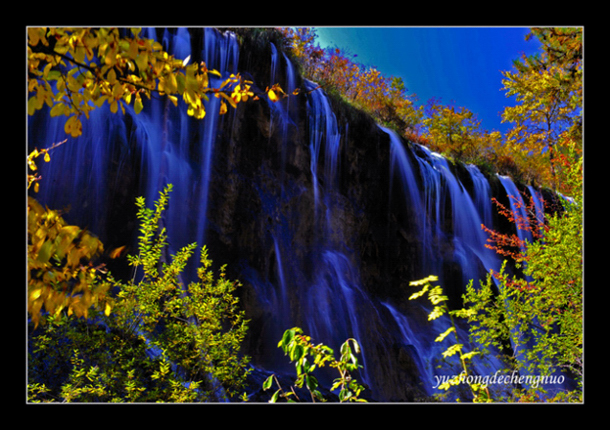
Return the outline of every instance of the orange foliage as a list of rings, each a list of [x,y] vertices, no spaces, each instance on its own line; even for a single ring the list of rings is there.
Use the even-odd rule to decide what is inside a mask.
[[[302,65],[308,78],[319,83],[326,88],[333,88],[349,102],[366,111],[383,123],[391,124],[401,131],[415,129],[419,123],[423,114],[421,108],[416,108],[414,102],[416,98],[414,95],[407,95],[402,78],[385,76],[374,67],[367,67],[354,61],[351,57],[338,48],[330,49],[321,49],[315,40],[316,36],[315,29],[309,28],[280,28],[279,30],[286,38],[288,47],[292,53]]]
[[[509,208],[507,208],[495,198],[491,199],[496,206],[499,214],[503,216],[519,230],[529,232],[534,240],[538,240],[542,238],[544,234],[548,229],[544,219],[540,219],[537,213],[533,197],[529,197],[529,202],[526,206],[526,211],[527,217],[523,217],[519,211],[514,212]],[[489,235],[488,242],[485,246],[490,249],[494,250],[499,254],[513,259],[518,262],[527,260],[527,256],[524,251],[526,244],[517,234],[500,233],[481,224],[481,228]],[[523,204],[521,200],[513,196],[508,197],[514,201],[515,208],[520,209]],[[545,204],[543,199],[543,205]]]

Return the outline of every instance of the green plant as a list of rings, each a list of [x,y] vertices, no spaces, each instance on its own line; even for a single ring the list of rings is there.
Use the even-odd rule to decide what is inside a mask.
[[[543,234],[534,235],[535,241],[522,243],[524,250],[518,255],[507,254],[515,259],[517,268],[522,270],[523,276],[508,273],[504,262],[499,272],[491,271],[476,289],[471,279],[463,296],[463,309],[450,311],[440,286],[430,286],[438,278],[433,276],[410,284],[424,287],[409,298],[415,299],[426,294],[434,307],[429,316],[429,321],[448,313],[452,325],[435,340],[441,342],[453,332],[456,340],[443,354],[444,358],[458,353],[464,372],[440,385],[445,390],[464,381],[468,382],[475,400],[492,400],[489,386],[469,382],[468,361],[478,354],[484,357],[495,351],[505,367],[501,372],[511,375],[510,379],[503,375],[501,379],[512,389],[506,396],[497,396],[495,400],[512,401],[582,401],[583,351],[583,296],[582,213],[583,209],[582,188],[582,157],[566,172],[566,185],[574,191],[573,198],[565,201],[564,211],[547,216]],[[453,317],[463,318],[468,324],[470,342],[477,345],[477,349],[465,354],[457,333]],[[566,374],[573,377],[578,387],[569,391],[556,389],[552,394],[547,393],[548,386],[566,381]]]
[[[459,338],[457,329],[453,316],[462,316],[462,310],[455,311],[451,311],[448,306],[448,297],[444,294],[441,286],[432,286],[432,284],[438,280],[438,277],[432,275],[423,279],[410,282],[410,286],[415,287],[422,286],[421,290],[411,295],[408,300],[413,300],[425,295],[427,293],[428,299],[434,307],[428,317],[429,322],[448,314],[450,321],[450,327],[436,337],[435,342],[443,342],[452,332],[456,342],[449,346],[441,355],[445,358],[458,354],[462,369],[461,373],[450,378],[439,385],[439,388],[446,391],[451,387],[466,381],[470,388],[474,402],[487,402],[491,401],[490,394],[486,384],[482,384],[469,377],[471,374],[470,365],[472,358],[481,352],[475,349],[469,352],[464,352],[464,345]]]
[[[161,193],[153,209],[147,208],[143,198],[137,198],[138,216],[140,220],[139,255],[127,257],[135,269],[133,279],[126,283],[117,281],[110,275],[100,281],[118,291],[113,298],[111,310],[90,308],[88,318],[73,318],[65,312],[54,312],[47,315],[47,323],[30,329],[29,343],[28,382],[30,401],[125,402],[180,402],[213,401],[237,396],[243,387],[248,371],[248,357],[241,355],[239,349],[247,330],[247,321],[234,293],[240,283],[226,279],[226,267],[222,267],[218,276],[214,275],[206,247],[202,249],[197,281],[186,285],[180,280],[186,265],[197,244],[187,245],[173,256],[167,256],[167,233],[160,225],[172,188],[169,184]]]
[[[311,341],[311,337],[303,334],[303,330],[297,327],[285,331],[279,345],[295,364],[297,375],[295,386],[301,388],[305,386],[310,393],[312,401],[326,401],[319,390],[319,383],[313,373],[316,368],[327,365],[332,368],[336,368],[340,376],[334,380],[331,390],[340,389],[339,396],[340,402],[367,402],[359,397],[364,388],[351,374],[361,367],[354,353],[360,353],[360,347],[357,341],[352,338],[347,339],[341,346],[340,351],[341,355],[338,361],[335,357],[333,349],[323,344],[314,345]],[[271,389],[274,380],[278,386],[271,398],[270,403],[275,403],[281,398],[285,398],[289,403],[299,399],[292,387],[289,393],[283,390],[275,375],[270,375],[263,384],[263,390]]]
[[[471,336],[480,344],[493,346],[512,345],[511,364],[519,371],[547,377],[567,370],[581,385],[583,373],[583,260],[582,247],[583,233],[582,214],[583,210],[581,159],[568,170],[566,183],[574,192],[573,201],[565,201],[565,212],[549,215],[543,236],[534,242],[525,244],[526,248],[518,263],[525,276],[519,277],[509,274],[504,264],[498,273],[492,274],[498,284],[497,288],[490,277],[477,290],[470,284],[464,297],[464,303],[469,309],[467,317],[471,325]],[[543,387],[532,387],[524,393],[528,396],[545,392]],[[582,396],[581,387],[569,394],[573,399]]]

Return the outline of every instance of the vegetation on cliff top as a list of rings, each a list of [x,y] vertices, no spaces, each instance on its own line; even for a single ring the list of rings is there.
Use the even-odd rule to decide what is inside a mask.
[[[482,166],[487,170],[512,177],[518,181],[552,188],[569,195],[573,190],[566,188],[566,169],[582,155],[582,108],[583,96],[582,81],[583,65],[582,28],[532,28],[528,38],[537,37],[542,44],[542,52],[534,56],[515,59],[513,70],[503,72],[504,78],[502,85],[507,97],[514,97],[517,103],[516,107],[506,107],[502,115],[503,121],[512,124],[511,130],[504,136],[499,132],[483,130],[474,112],[452,104],[446,105],[436,99],[429,100],[425,105],[418,104],[417,96],[406,92],[404,83],[400,77],[384,76],[377,69],[359,64],[339,48],[323,49],[319,47],[315,28],[282,28],[278,30],[286,37],[285,47],[290,50],[308,78],[318,82],[326,89],[332,88],[347,101],[366,111],[382,123],[395,129],[410,141],[422,144],[453,159]]]

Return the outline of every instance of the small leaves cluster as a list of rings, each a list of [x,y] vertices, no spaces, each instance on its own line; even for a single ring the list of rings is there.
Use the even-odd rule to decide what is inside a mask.
[[[98,238],[77,226],[67,224],[58,211],[44,209],[33,197],[28,197],[28,311],[36,327],[44,318],[44,313],[58,314],[64,310],[78,317],[87,317],[90,306],[103,306],[105,312],[110,313],[111,302],[108,296],[109,284],[97,282],[102,266],[93,266],[92,261],[103,253],[103,245]]]
[[[54,143],[51,147],[42,149],[43,150],[34,149],[27,157],[28,170],[32,172],[28,174],[28,188],[29,190],[33,184],[34,186],[34,191],[38,193],[39,187],[39,182],[42,178],[38,175],[36,175],[38,168],[35,159],[42,155],[45,162],[50,162],[51,160],[49,152],[59,146],[66,142],[68,140],[65,140],[58,143]]]
[[[519,210],[515,211],[506,207],[495,198],[491,199],[497,209],[498,213],[507,219],[510,223],[514,224],[516,229],[521,231],[528,232],[532,235],[533,240],[541,240],[546,232],[550,231],[545,219],[538,214],[535,205],[534,199],[531,195],[526,205],[522,199],[515,196],[509,195],[508,197],[514,207]],[[527,255],[524,251],[528,243],[526,240],[520,238],[518,234],[512,233],[502,233],[481,224],[481,227],[489,236],[485,245],[488,249],[492,249],[502,256],[511,258],[518,263],[527,260]],[[526,210],[524,216],[520,211],[524,206]],[[545,201],[542,199],[541,203],[545,206]],[[523,200],[528,196],[522,195]]]
[[[248,373],[246,369],[248,358],[238,353],[247,330],[247,323],[234,292],[242,284],[226,279],[226,267],[221,267],[219,275],[215,280],[206,246],[202,248],[199,267],[197,271],[199,280],[185,285],[181,282],[181,276],[196,247],[196,243],[189,244],[170,257],[167,263],[162,261],[166,259],[167,237],[165,228],[159,226],[172,189],[171,183],[161,192],[154,209],[147,208],[143,198],[137,198],[138,213],[141,223],[138,256],[128,256],[130,264],[143,270],[142,280],[121,286],[118,316],[126,325],[145,335],[151,344],[164,352],[172,363],[176,363],[188,372],[190,378],[189,383],[197,383],[201,390],[201,398],[213,397],[216,389],[223,386],[229,396],[237,395],[236,390],[242,386]]]
[[[471,373],[469,364],[475,356],[481,353],[475,349],[469,352],[464,352],[464,344],[460,341],[456,325],[453,316],[463,317],[465,310],[451,311],[448,306],[448,298],[444,293],[442,287],[438,285],[432,286],[438,280],[437,276],[432,275],[423,279],[410,282],[410,286],[415,287],[423,287],[419,291],[412,294],[408,300],[414,300],[427,294],[427,298],[434,307],[428,316],[429,322],[448,314],[450,321],[450,327],[436,337],[435,342],[443,342],[452,332],[456,341],[442,352],[442,357],[447,358],[458,354],[462,368],[461,374],[457,375],[438,386],[441,389],[447,391],[453,386],[460,384],[465,380],[468,382],[473,398],[473,402],[491,402],[490,394],[486,385],[470,381],[468,377]]]
[[[30,116],[45,105],[49,107],[51,116],[68,116],[63,130],[73,138],[82,135],[82,115],[89,119],[89,112],[107,103],[114,114],[120,109],[125,114],[125,106],[132,104],[136,115],[143,110],[143,97],[150,98],[153,93],[166,96],[176,106],[180,95],[188,107],[188,114],[201,120],[206,114],[204,103],[211,94],[221,99],[220,114],[227,113],[227,103],[233,107],[252,98],[257,98],[251,88],[252,82],[233,74],[227,78],[216,88],[210,87],[210,75],[222,77],[218,71],[208,69],[204,62],[190,64],[190,57],[178,59],[164,51],[162,45],[157,41],[140,37],[141,28],[130,29],[132,37],[122,36],[117,28],[58,28],[30,27],[28,31],[28,90],[31,95],[28,101],[28,112]],[[269,93],[270,99],[277,98],[276,93]]]
[[[301,388],[305,386],[310,394],[312,402],[327,400],[320,393],[318,380],[313,374],[314,370],[327,365],[332,368],[336,368],[340,376],[333,381],[331,391],[339,389],[339,402],[367,402],[359,397],[364,388],[351,374],[361,367],[355,354],[360,353],[360,347],[357,341],[352,338],[346,340],[341,346],[340,351],[341,355],[338,361],[335,357],[333,349],[323,344],[314,345],[311,341],[311,337],[303,334],[303,330],[298,327],[287,330],[278,344],[295,364],[297,375],[295,386]],[[300,400],[292,387],[290,392],[285,392],[280,385],[275,375],[270,375],[263,384],[263,390],[271,389],[274,381],[279,386],[270,399],[270,403],[274,403],[283,398],[290,403]]]

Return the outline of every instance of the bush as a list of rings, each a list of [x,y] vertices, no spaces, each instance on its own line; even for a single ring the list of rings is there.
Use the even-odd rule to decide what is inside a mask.
[[[128,256],[131,265],[141,270],[141,278],[136,282],[137,272],[134,270],[134,279],[126,283],[118,282],[108,275],[103,283],[118,291],[104,312],[94,307],[80,319],[67,312],[56,311],[46,315],[46,323],[36,328],[32,323],[29,336],[28,388],[30,401],[95,402],[180,402],[213,401],[235,397],[243,387],[247,373],[248,357],[240,356],[239,349],[247,330],[247,322],[233,294],[239,283],[226,279],[224,266],[216,278],[210,269],[212,263],[204,246],[201,253],[201,266],[198,270],[199,280],[186,286],[181,283],[180,276],[196,247],[194,243],[183,248],[174,256],[164,257],[167,248],[165,228],[158,228],[171,190],[171,184],[161,193],[154,210],[146,208],[144,198],[137,198],[138,213],[141,223],[138,256]]]

